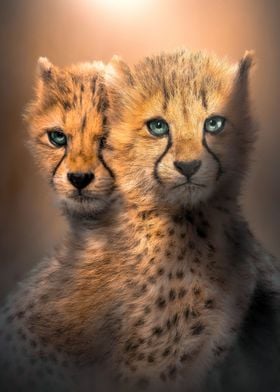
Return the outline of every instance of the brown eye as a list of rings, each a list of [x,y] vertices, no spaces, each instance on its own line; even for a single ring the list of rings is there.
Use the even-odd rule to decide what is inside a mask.
[[[55,130],[48,131],[48,136],[49,140],[54,146],[59,148],[65,146],[67,143],[67,138],[63,131],[59,129],[55,129]]]

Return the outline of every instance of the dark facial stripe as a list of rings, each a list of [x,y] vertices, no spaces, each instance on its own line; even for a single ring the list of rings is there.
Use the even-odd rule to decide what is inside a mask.
[[[166,111],[170,98],[170,96],[166,86],[165,80],[163,80],[163,94],[164,98],[163,107],[163,111]]]
[[[155,179],[161,184],[162,184],[162,182],[159,176],[158,171],[158,167],[160,163],[171,147],[172,145],[172,140],[170,132],[168,136],[168,141],[166,146],[163,152],[157,159],[154,166],[153,174]]]
[[[52,177],[54,177],[59,167],[63,161],[67,154],[67,150],[66,147],[64,153],[62,157],[59,161],[55,167],[52,172]]]
[[[98,148],[98,158],[104,167],[108,172],[110,176],[114,179],[115,179],[115,175],[111,169],[107,164],[104,159],[102,154],[102,150],[103,150],[106,144],[107,133],[101,139]]]
[[[206,138],[205,132],[203,132],[203,134],[202,143],[205,148],[207,151],[213,158],[217,163],[218,167],[216,179],[217,181],[224,172],[220,161],[220,160],[216,154],[210,149],[207,143]]]
[[[204,89],[203,88],[200,92],[200,94],[202,102],[203,107],[206,109],[208,108],[206,93]]]
[[[82,119],[81,127],[81,131],[83,132],[86,126],[87,122],[87,114],[85,113]]]
[[[96,75],[92,78],[91,83],[91,87],[92,95],[96,94],[95,93],[96,87],[97,78],[97,75]]]

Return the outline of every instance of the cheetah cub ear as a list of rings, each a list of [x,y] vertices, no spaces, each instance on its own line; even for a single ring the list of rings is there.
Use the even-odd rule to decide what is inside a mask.
[[[130,69],[127,63],[120,57],[116,55],[114,55],[108,64],[107,79],[109,83],[120,82],[122,81],[125,84],[129,85],[133,85],[134,83],[131,70]]]
[[[57,89],[59,82],[63,82],[63,73],[58,67],[53,65],[46,57],[39,57],[37,64],[37,71],[36,92],[38,103],[43,105],[50,102],[57,94]],[[60,83],[61,85],[64,83]]]
[[[37,73],[39,78],[43,81],[47,82],[54,78],[54,68],[53,64],[49,61],[47,57],[39,57],[38,61],[37,62]]]
[[[106,82],[109,102],[108,120],[112,125],[116,121],[120,120],[120,114],[131,98],[130,96],[131,88],[134,84],[134,79],[130,67],[118,56],[114,56],[110,61],[107,66],[104,78]]]
[[[254,64],[255,66],[255,53],[253,50],[249,50],[244,53],[244,55],[238,64],[238,75],[239,79],[243,79],[248,77],[249,71]]]
[[[240,106],[241,101],[243,106],[242,109],[244,112],[249,110],[247,103],[249,99],[249,77],[250,71],[252,67],[255,63],[255,56],[254,51],[246,51],[244,55],[238,63],[234,67],[234,74],[232,95],[236,105]]]

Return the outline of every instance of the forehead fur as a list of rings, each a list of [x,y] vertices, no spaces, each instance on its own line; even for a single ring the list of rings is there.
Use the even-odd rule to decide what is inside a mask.
[[[225,61],[219,59],[212,55],[206,54],[202,52],[188,52],[184,50],[168,54],[164,53],[160,55],[146,58],[135,67],[135,73],[134,77],[137,85],[141,86],[141,90],[147,98],[155,94],[160,90],[162,93],[167,104],[170,99],[183,91],[186,97],[193,97],[201,100],[203,106],[207,106],[207,96],[213,92],[221,92],[229,87],[228,82],[232,76],[235,68]]]
[[[131,71],[130,78],[127,77],[127,70],[122,78],[118,72],[110,90],[110,97],[112,105],[114,109],[111,113],[112,121],[119,121],[121,117],[127,116],[128,112],[139,111],[139,105],[154,103],[159,107],[159,103],[164,114],[169,104],[177,103],[185,111],[191,110],[192,103],[200,104],[202,108],[207,110],[209,103],[213,105],[217,101],[223,100],[231,93],[238,68],[236,64],[233,65],[224,59],[220,59],[214,55],[199,51],[194,52],[183,50],[147,57],[138,63]],[[123,110],[120,113],[120,105]],[[118,111],[114,110],[118,106]]]
[[[32,120],[32,116],[38,114],[45,113],[54,106],[58,106],[63,111],[67,111],[74,110],[85,105],[93,107],[100,113],[104,111],[107,99],[103,77],[105,68],[104,64],[100,62],[85,63],[81,63],[62,68],[52,65],[46,58],[40,58],[38,62],[37,82],[35,90],[36,92],[35,98],[32,103],[28,106],[26,114],[27,120]]]

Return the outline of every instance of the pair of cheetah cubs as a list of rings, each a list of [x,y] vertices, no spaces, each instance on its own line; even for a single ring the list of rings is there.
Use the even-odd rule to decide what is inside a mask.
[[[233,348],[244,334],[244,323],[249,326],[255,295],[272,283],[265,274],[278,266],[265,264],[264,253],[250,234],[238,204],[242,178],[247,169],[249,151],[254,135],[254,126],[249,113],[248,74],[253,58],[248,52],[236,66],[210,55],[182,50],[146,58],[131,69],[121,60],[115,57],[107,66],[101,63],[83,64],[61,69],[41,58],[38,65],[39,70],[35,98],[27,110],[30,144],[38,163],[54,188],[69,222],[68,234],[54,255],[40,263],[30,276],[6,302],[1,311],[0,340],[0,391],[135,391],[144,389],[151,391],[173,391],[230,390],[229,381],[233,373],[219,365],[227,356],[232,363],[228,368],[237,370],[244,351],[241,344]],[[213,381],[217,372],[218,383]]]

